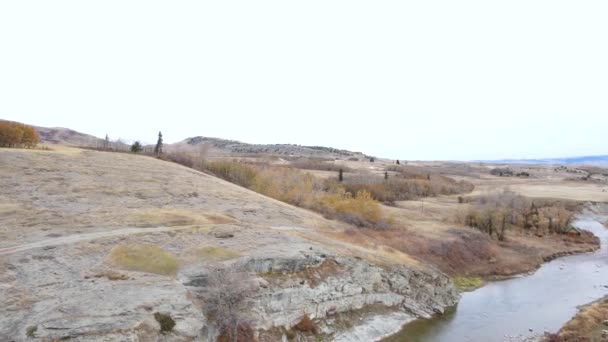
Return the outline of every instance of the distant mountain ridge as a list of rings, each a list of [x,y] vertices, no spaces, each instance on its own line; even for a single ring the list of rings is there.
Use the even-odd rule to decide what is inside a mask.
[[[289,157],[302,157],[335,158],[353,157],[362,158],[367,157],[362,153],[328,147],[318,146],[306,146],[291,144],[251,144],[233,140],[199,136],[188,138],[176,143],[165,145],[168,147],[195,146],[206,144],[210,146],[216,155],[236,156],[259,155],[271,155]],[[59,127],[45,127],[30,125],[37,130],[40,136],[41,143],[46,144],[58,144],[85,147],[99,147],[104,145],[104,139],[70,129]],[[125,149],[126,144],[122,142],[111,142],[112,146],[120,143],[121,149]],[[0,121],[6,121],[1,118]]]
[[[530,159],[513,159],[491,160],[480,160],[475,162],[489,163],[512,164],[565,164],[570,165],[575,164],[608,165],[608,155],[596,155],[594,156],[582,156],[559,158],[552,158]]]
[[[291,144],[251,144],[233,140],[198,136],[185,139],[170,146],[194,146],[206,144],[220,152],[237,155],[262,154],[292,156],[331,157],[366,157],[363,153],[346,150],[320,146],[307,146]]]

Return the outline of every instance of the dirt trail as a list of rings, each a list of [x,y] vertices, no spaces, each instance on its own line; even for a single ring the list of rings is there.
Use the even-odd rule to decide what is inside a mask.
[[[0,249],[0,255],[7,255],[28,250],[39,248],[61,246],[59,245],[71,244],[83,241],[88,241],[102,238],[122,236],[140,233],[150,233],[176,230],[190,228],[189,226],[187,227],[165,227],[145,228],[131,227],[123,228],[107,231],[88,233],[82,233],[59,237],[11,247]]]

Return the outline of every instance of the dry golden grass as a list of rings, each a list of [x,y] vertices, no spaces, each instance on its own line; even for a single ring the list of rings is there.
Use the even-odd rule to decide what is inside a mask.
[[[203,246],[205,247],[195,248],[188,251],[195,256],[199,258],[212,259],[221,261],[233,259],[240,257],[240,254],[237,252],[224,247],[216,246]]]
[[[163,275],[168,275],[172,276],[176,274],[178,267],[178,261],[176,257],[157,246],[153,245],[118,245],[111,250],[109,257],[111,263],[128,270],[138,271]]]
[[[177,226],[202,225],[211,224],[226,224],[236,222],[233,218],[220,213],[212,213],[193,210],[173,208],[147,208],[145,209],[138,209],[132,212],[128,219],[131,225],[141,227],[149,227],[166,226],[170,227]]]
[[[588,306],[582,310],[559,331],[557,338],[554,337],[553,340],[562,342],[577,341],[605,341],[606,339],[601,339],[602,331],[608,327],[603,326],[603,322],[608,319],[608,299],[604,299]]]

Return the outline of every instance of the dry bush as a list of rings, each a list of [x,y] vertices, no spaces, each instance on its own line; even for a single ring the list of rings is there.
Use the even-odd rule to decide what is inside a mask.
[[[360,191],[366,191],[370,193],[374,199],[386,203],[391,204],[397,201],[410,200],[422,197],[459,194],[471,192],[474,186],[470,183],[462,181],[458,182],[448,177],[435,175],[416,175],[412,176],[401,174],[397,176],[384,179],[379,177],[371,176],[360,176],[350,177],[343,183],[346,190],[352,193],[356,193]]]
[[[313,170],[332,171],[339,172],[340,168],[341,169],[346,172],[351,171],[351,169],[347,167],[322,160],[309,158],[304,159],[300,159],[293,162],[292,161],[290,165],[296,168],[301,169]]]
[[[496,258],[499,254],[498,248],[488,235],[472,230],[458,229],[454,228],[449,230],[451,238],[430,238],[412,230],[400,229],[376,230],[363,229],[351,230],[347,232],[347,240],[356,243],[366,245],[370,244],[387,246],[435,265],[444,272],[451,275],[476,274],[483,269],[483,265],[489,260]]]
[[[342,184],[335,181],[321,180],[308,173],[289,167],[273,167],[266,165],[252,165],[234,161],[210,161],[205,164],[205,170],[220,178],[278,200],[294,205],[319,212],[329,218],[335,218],[362,227],[385,228],[390,225],[390,220],[383,217],[380,206],[370,193],[364,189],[353,191],[347,191]],[[186,166],[194,165],[189,155],[172,152],[167,154],[167,158]]]
[[[0,121],[0,147],[18,147],[33,148],[41,141],[37,130],[31,126],[15,122],[5,121]]]
[[[239,253],[224,247],[214,246],[205,246],[207,247],[202,247],[194,250],[195,255],[199,257],[208,258],[216,260],[228,260],[240,257]]]
[[[206,168],[207,170],[216,176],[230,182],[250,189],[254,184],[256,175],[256,170],[252,167],[248,165],[232,161],[215,161],[207,163]]]
[[[341,220],[355,225],[360,227],[381,228],[388,228],[391,223],[387,220],[383,219],[382,212],[378,203],[372,198],[370,193],[363,190],[357,192],[355,196],[343,189],[337,193],[324,196],[321,202],[321,206],[317,209],[332,218],[337,218]]]
[[[288,168],[280,168],[265,167],[257,169],[257,173],[252,190],[273,198],[298,206],[310,209],[314,209],[323,186],[322,182],[309,173],[304,173],[294,169]]]
[[[178,262],[175,257],[158,246],[150,245],[118,245],[111,250],[109,257],[110,261],[115,264],[129,270],[139,271],[164,275],[175,275],[178,268]]]
[[[563,326],[563,327],[559,332],[556,341],[596,341],[604,340],[600,338],[603,328],[603,322],[608,319],[608,301],[604,300],[586,307],[570,321]]]
[[[316,325],[312,319],[311,320],[308,314],[307,314],[302,317],[302,318],[298,324],[294,326],[294,329],[299,331],[302,332],[307,333],[318,334],[318,329]]]
[[[211,271],[207,278],[207,283],[204,304],[205,313],[209,318],[215,321],[220,331],[220,335],[216,341],[236,342],[253,341],[253,330],[248,319],[248,313],[251,308],[251,303],[246,299],[255,293],[257,286],[250,278],[247,273],[237,271],[233,269],[219,269]]]

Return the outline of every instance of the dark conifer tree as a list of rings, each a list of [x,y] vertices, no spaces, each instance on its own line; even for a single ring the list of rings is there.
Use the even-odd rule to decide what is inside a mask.
[[[158,155],[162,154],[163,142],[162,132],[159,131],[158,136],[157,144],[156,145],[154,151],[155,154]]]

